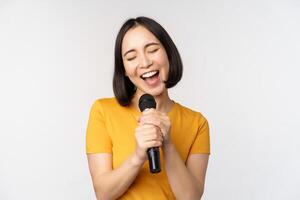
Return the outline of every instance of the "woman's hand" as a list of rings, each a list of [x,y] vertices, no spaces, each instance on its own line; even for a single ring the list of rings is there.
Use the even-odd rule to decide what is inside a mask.
[[[135,129],[136,149],[136,154],[141,162],[145,162],[147,159],[147,149],[153,147],[159,147],[162,145],[163,139],[163,137],[160,128],[151,124],[148,124],[139,122],[137,128]]]
[[[139,124],[146,125],[151,125],[156,127],[159,128],[160,131],[162,135],[163,141],[163,145],[165,146],[169,144],[170,144],[170,135],[171,123],[169,118],[167,114],[165,113],[160,112],[154,109],[146,109],[142,114],[139,119]]]

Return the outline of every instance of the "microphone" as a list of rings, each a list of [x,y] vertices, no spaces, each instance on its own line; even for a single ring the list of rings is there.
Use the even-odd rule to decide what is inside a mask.
[[[159,147],[152,147],[148,149],[147,148],[147,153],[148,157],[150,172],[153,173],[157,173],[161,171]],[[139,102],[139,108],[141,112],[148,108],[156,108],[156,104],[155,100],[153,96],[149,94],[144,94],[140,97]]]

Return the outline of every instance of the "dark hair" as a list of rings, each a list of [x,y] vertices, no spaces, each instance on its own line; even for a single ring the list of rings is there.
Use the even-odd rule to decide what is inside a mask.
[[[129,19],[123,24],[117,36],[115,44],[115,61],[113,81],[113,89],[115,96],[117,100],[122,106],[126,106],[130,104],[132,98],[136,90],[136,87],[125,74],[125,70],[123,62],[122,53],[122,42],[124,37],[128,30],[139,25],[143,26],[151,32],[161,43],[164,47],[166,51],[169,62],[169,73],[168,80],[164,83],[166,84],[166,88],[170,88],[174,86],[181,80],[183,68],[181,58],[179,53],[174,43],[169,35],[163,27],[158,23],[152,19],[145,17],[138,17]]]

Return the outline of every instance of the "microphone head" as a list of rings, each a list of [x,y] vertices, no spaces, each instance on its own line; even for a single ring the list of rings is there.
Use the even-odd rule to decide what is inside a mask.
[[[156,104],[155,100],[153,96],[149,94],[144,94],[140,97],[139,102],[139,108],[142,113],[145,109],[150,108],[154,108],[154,109],[156,108]]]

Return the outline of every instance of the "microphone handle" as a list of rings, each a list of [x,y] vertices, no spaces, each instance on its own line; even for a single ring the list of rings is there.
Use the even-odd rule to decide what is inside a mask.
[[[157,173],[161,171],[160,156],[160,154],[159,147],[153,147],[148,149],[147,150],[148,159],[149,163],[150,171],[152,173]]]

